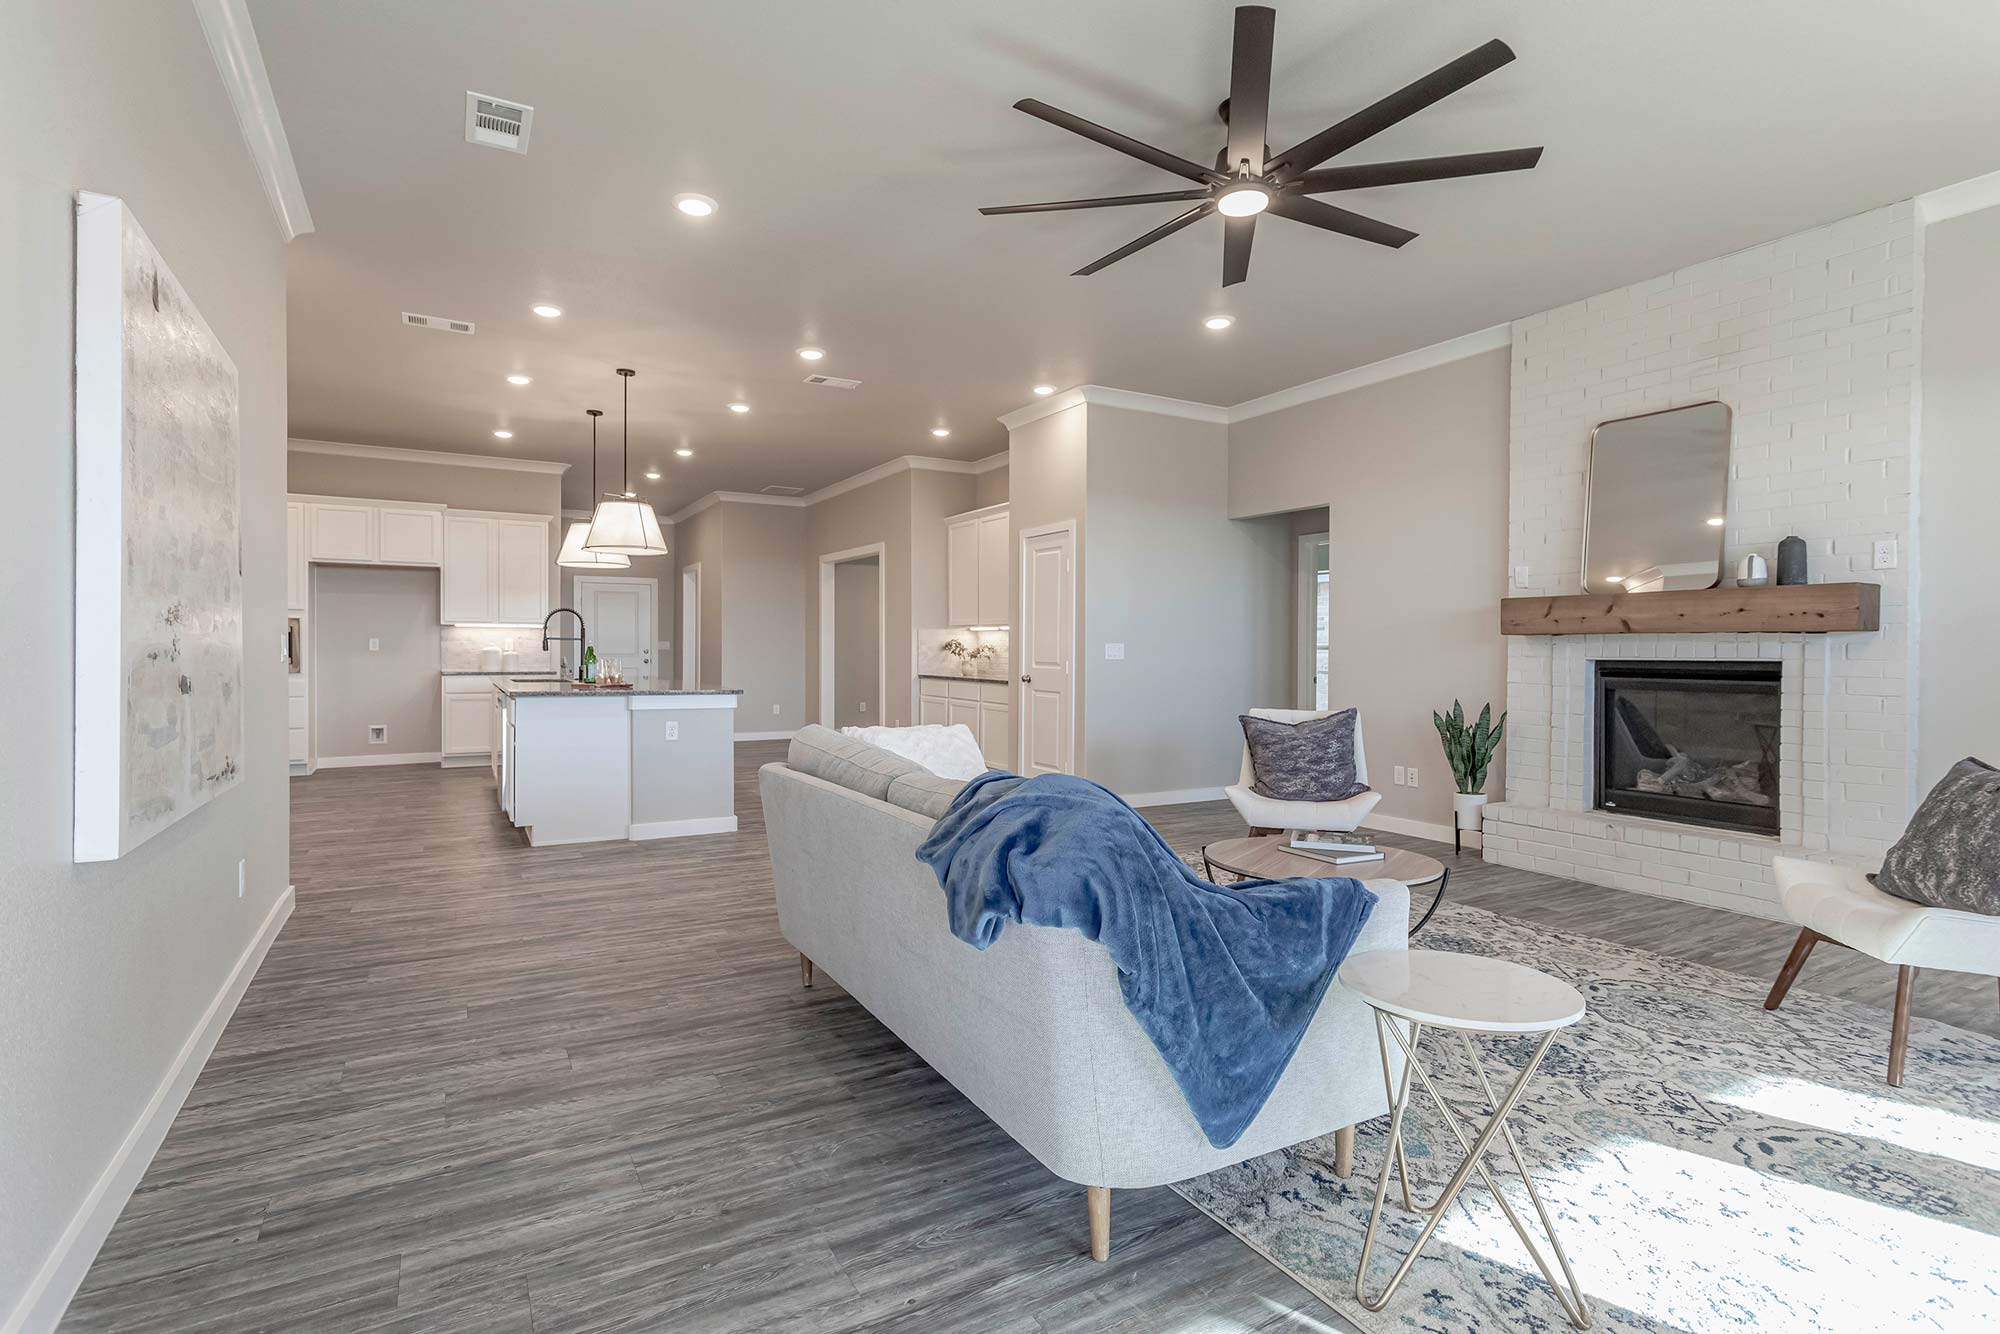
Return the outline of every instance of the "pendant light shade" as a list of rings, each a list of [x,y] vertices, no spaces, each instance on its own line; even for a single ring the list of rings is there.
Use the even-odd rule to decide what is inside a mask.
[[[590,524],[577,520],[567,526],[556,563],[559,567],[583,569],[623,569],[631,567],[629,558],[621,555],[588,551],[583,545]],[[587,411],[592,420],[592,494],[596,495],[596,458],[597,454],[596,419],[602,414],[601,410],[592,409]]]
[[[621,368],[616,372],[624,379],[624,418],[623,483],[620,494],[605,493],[599,500],[582,545],[586,551],[624,556],[662,556],[669,552],[660,523],[652,506],[636,498],[629,487],[629,384],[636,371]]]

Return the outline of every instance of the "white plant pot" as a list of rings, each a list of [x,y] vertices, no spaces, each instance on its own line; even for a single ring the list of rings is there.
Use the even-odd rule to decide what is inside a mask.
[[[1459,793],[1454,796],[1455,827],[1463,831],[1478,831],[1482,828],[1483,810],[1488,801],[1487,793]]]

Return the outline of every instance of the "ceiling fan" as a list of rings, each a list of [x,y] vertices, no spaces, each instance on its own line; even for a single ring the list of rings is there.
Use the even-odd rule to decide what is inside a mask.
[[[1407,244],[1417,233],[1310,198],[1315,194],[1534,168],[1543,150],[1539,147],[1327,168],[1319,165],[1516,59],[1506,43],[1494,39],[1275,156],[1266,143],[1275,11],[1265,5],[1236,8],[1230,94],[1217,111],[1227,127],[1227,142],[1210,168],[1030,98],[1014,103],[1016,109],[1191,181],[1194,188],[1154,193],[980,208],[987,215],[1046,212],[1192,200],[1194,205],[1151,231],[1074,272],[1086,277],[1216,212],[1224,221],[1223,286],[1247,279],[1256,219],[1263,212],[1392,248]]]

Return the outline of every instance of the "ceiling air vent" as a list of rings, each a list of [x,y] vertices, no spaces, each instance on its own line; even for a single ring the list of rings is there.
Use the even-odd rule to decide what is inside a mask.
[[[796,486],[778,485],[771,485],[761,488],[761,493],[767,495],[793,497],[803,494],[804,488]]]
[[[804,384],[844,390],[853,390],[860,387],[861,381],[822,374],[813,374],[804,377]]]
[[[523,154],[527,151],[533,116],[532,107],[468,91],[466,95],[465,138],[470,143]]]
[[[413,327],[424,328],[470,335],[476,331],[473,322],[407,312],[403,312],[401,317],[404,324]]]

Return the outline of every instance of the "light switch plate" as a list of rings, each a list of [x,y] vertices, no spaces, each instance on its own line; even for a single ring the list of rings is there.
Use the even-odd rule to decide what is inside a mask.
[[[1514,583],[1516,588],[1525,588],[1529,586],[1531,581],[1531,567],[1527,565],[1516,565],[1514,569]]]
[[[1895,538],[1876,539],[1873,545],[1872,569],[1880,570],[1895,569],[1898,564],[1898,544]]]
[[[865,715],[868,711],[868,702],[864,700],[858,702],[858,712]]]
[[[368,648],[371,653],[380,651],[380,639],[371,637],[368,642]]]
[[[1393,768],[1392,782],[1396,785],[1406,785],[1407,781],[1407,771],[1405,767],[1398,765]]]
[[[1125,645],[1121,643],[1111,643],[1107,642],[1104,647],[1104,659],[1110,661],[1125,660]]]

